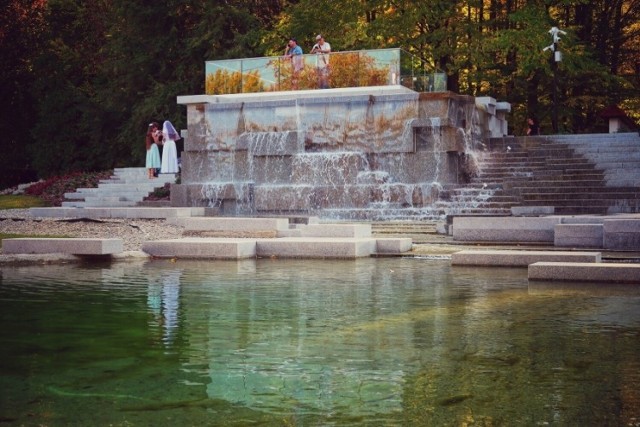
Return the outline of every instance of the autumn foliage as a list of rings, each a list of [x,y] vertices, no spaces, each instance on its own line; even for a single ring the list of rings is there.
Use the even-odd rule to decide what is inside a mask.
[[[275,57],[265,63],[265,67],[261,70],[259,69],[244,73],[219,69],[206,76],[206,93],[211,95],[218,94],[247,93],[255,92],[295,90],[292,61],[287,58]],[[340,88],[370,86],[378,86],[388,84],[390,72],[390,66],[377,63],[375,59],[363,51],[357,52],[334,53],[330,55],[329,80],[331,88]],[[316,55],[304,55],[305,64],[298,76],[298,89],[318,89],[318,72],[315,65]],[[274,75],[273,79],[262,78],[262,74],[270,76]]]

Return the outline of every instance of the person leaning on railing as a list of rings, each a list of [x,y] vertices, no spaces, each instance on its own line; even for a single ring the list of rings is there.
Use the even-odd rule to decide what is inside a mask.
[[[318,87],[321,89],[329,88],[329,55],[331,52],[331,47],[329,43],[325,41],[322,35],[316,35],[316,42],[311,51],[312,54],[317,54],[316,70],[318,78]]]
[[[302,70],[304,65],[303,52],[302,48],[297,44],[297,40],[295,38],[291,38],[288,43],[287,47],[284,54],[285,58],[290,59],[292,63],[293,70],[292,75],[292,88],[297,91],[298,88],[298,82],[300,73]]]

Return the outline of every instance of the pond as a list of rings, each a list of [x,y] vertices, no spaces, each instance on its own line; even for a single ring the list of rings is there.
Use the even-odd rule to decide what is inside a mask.
[[[2,268],[0,286],[0,425],[171,426],[181,425],[268,426],[618,425],[640,425],[640,290],[632,286],[540,284],[528,283],[526,269],[451,267],[448,260],[411,258],[340,260],[157,261],[100,265],[57,265]]]

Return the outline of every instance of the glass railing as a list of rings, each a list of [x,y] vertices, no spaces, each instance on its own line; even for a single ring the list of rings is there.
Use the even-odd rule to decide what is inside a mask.
[[[389,49],[337,52],[329,54],[307,54],[292,58],[278,57],[267,57],[210,61],[205,61],[205,94],[225,94],[336,88],[401,85],[420,92],[439,92],[446,91],[446,75],[441,72],[428,72],[424,61],[399,49]]]

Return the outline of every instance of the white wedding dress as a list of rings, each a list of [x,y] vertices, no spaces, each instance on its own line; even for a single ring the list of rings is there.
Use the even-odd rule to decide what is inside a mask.
[[[160,173],[178,173],[179,171],[178,167],[177,150],[176,145],[174,141],[170,139],[166,139],[163,146],[161,166],[161,170]]]
[[[177,151],[175,140],[180,139],[180,136],[173,126],[170,121],[165,121],[163,125],[163,130],[164,142],[162,154],[161,167],[160,173],[165,174],[174,174],[179,172],[178,164]]]

